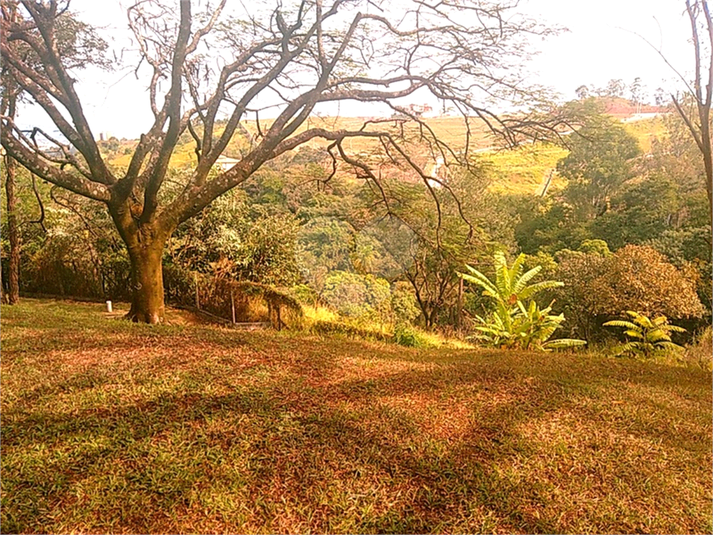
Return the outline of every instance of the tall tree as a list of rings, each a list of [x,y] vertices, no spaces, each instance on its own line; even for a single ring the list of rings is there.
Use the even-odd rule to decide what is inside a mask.
[[[307,120],[318,105],[351,101],[385,105],[404,118],[419,123],[419,146],[448,161],[468,159],[475,117],[511,144],[521,135],[542,131],[543,124],[525,116],[500,118],[481,104],[486,98],[533,99],[533,93],[525,88],[516,68],[528,36],[550,33],[536,23],[514,17],[505,4],[483,0],[462,0],[430,4],[417,0],[391,4],[383,0],[296,0],[252,7],[249,13],[224,13],[227,0],[204,4],[202,12],[194,14],[192,1],[143,0],[127,8],[129,24],[139,48],[136,69],[147,66],[150,72],[148,96],[154,124],[141,136],[126,170],[109,167],[96,142],[74,77],[78,61],[63,54],[57,45],[59,24],[69,5],[69,0],[19,0],[20,21],[7,16],[10,0],[3,2],[1,55],[13,77],[54,123],[62,137],[39,132],[55,149],[50,151],[29,139],[14,119],[2,116],[2,145],[10,155],[44,180],[105,204],[126,246],[132,263],[133,298],[129,318],[154,324],[163,320],[164,300],[161,259],[166,242],[178,225],[197,214],[218,197],[245,181],[266,162],[316,139],[324,140],[336,171],[341,164],[379,191],[379,172],[370,160],[350,152],[344,141],[357,137],[370,139],[392,163],[411,169],[429,189],[431,180],[409,152],[408,131],[389,128],[393,120],[370,119],[354,130],[310,125]],[[459,150],[445,144],[415,113],[398,106],[399,98],[424,98],[427,94],[452,103],[463,115],[468,135]],[[189,132],[195,143],[196,165],[175,196],[162,190],[172,154],[182,133]],[[246,138],[241,160],[226,171],[212,172],[218,158],[235,136]],[[268,107],[280,110],[275,120],[261,122],[259,112]],[[254,119],[255,133],[243,126],[248,117]]]
[[[4,169],[9,250],[8,269],[8,290],[5,299],[10,305],[19,302],[21,253],[22,245],[20,229],[21,224],[18,217],[19,207],[16,194],[18,162],[9,152],[3,155]],[[93,30],[65,12],[57,21],[56,34],[56,44],[57,50],[67,63],[81,68],[89,64],[102,65],[102,60],[92,55],[92,51],[102,51],[106,45]],[[3,62],[0,72],[2,83],[2,97],[0,101],[0,115],[8,118],[10,122],[15,123],[18,105],[26,96],[22,86],[17,80],[7,63]],[[22,21],[18,12],[19,6],[18,1],[8,1],[2,4],[2,16],[9,26],[18,24]],[[24,44],[20,44],[16,51],[21,54],[28,69],[41,68],[41,64]],[[29,134],[33,144],[37,144],[36,129]],[[37,200],[41,202],[33,177],[33,187]]]
[[[680,99],[674,96],[673,101],[676,109],[686,123],[702,155],[706,174],[706,186],[709,208],[713,217],[713,148],[711,136],[711,106],[713,102],[713,52],[711,48],[713,44],[713,22],[707,0],[686,0],[686,10],[690,21],[695,63],[695,73],[693,88],[689,88],[689,93],[695,103],[695,111],[687,110]]]
[[[10,155],[6,153],[3,157],[5,181],[6,203],[8,230],[9,253],[8,270],[8,286],[7,293],[3,297],[8,304],[16,304],[19,300],[19,288],[20,244],[17,213],[17,202],[15,194],[17,161]],[[3,88],[0,104],[0,113],[14,119],[16,112],[18,92],[18,88],[12,79],[3,72]],[[16,18],[16,11],[12,5],[6,10],[9,17]]]
[[[684,95],[671,95],[674,107],[684,121],[700,152],[704,165],[709,211],[713,224],[713,149],[711,133],[711,107],[713,103],[713,36],[713,20],[707,0],[685,0],[686,13],[690,23],[695,69],[692,84],[676,69],[660,49],[651,44],[648,40],[644,40],[655,49],[664,61],[684,82],[686,89]]]
[[[563,194],[577,209],[580,217],[585,220],[591,220],[606,212],[610,196],[626,181],[633,177],[633,159],[641,154],[638,141],[613,119],[596,111],[585,118],[582,126],[572,137],[570,144],[570,153],[556,164],[558,171],[570,181]]]
[[[19,300],[20,242],[20,238],[17,211],[17,201],[15,193],[17,164],[16,160],[9,154],[3,155],[4,165],[7,219],[9,250],[8,273],[8,285],[7,292],[4,297],[7,303],[11,305],[16,304]],[[9,87],[3,96],[2,112],[10,117],[15,117],[17,94]]]

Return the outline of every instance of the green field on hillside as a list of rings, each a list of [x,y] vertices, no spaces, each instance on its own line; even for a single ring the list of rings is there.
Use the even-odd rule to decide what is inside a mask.
[[[472,147],[491,167],[493,174],[492,190],[500,192],[541,195],[543,186],[552,174],[549,192],[561,189],[567,182],[554,171],[557,162],[568,154],[565,148],[547,144],[525,145],[516,149],[498,149],[496,140],[486,133],[485,128],[474,125]],[[456,148],[463,148],[465,140],[465,128],[462,118],[452,117],[440,117],[426,120],[438,138]],[[650,152],[652,140],[663,136],[665,132],[662,119],[656,118],[627,123],[624,128],[638,139],[643,151]],[[297,133],[309,128],[318,127],[353,130],[359,129],[368,118],[347,118],[312,117],[299,129]],[[187,139],[185,143],[178,145],[171,160],[171,165],[177,168],[187,168],[195,163],[194,144]],[[345,141],[344,147],[353,154],[368,154],[379,149],[377,140],[353,138]],[[110,157],[111,164],[119,168],[129,166],[134,141],[123,141],[120,149]],[[237,140],[224,152],[231,156],[239,156]],[[419,133],[416,124],[407,124],[405,128],[408,135],[415,136]],[[326,141],[317,139],[307,144],[312,147],[322,147],[327,145]],[[254,135],[257,131],[255,122],[246,122],[246,128]],[[388,123],[387,129],[398,131],[392,123]],[[263,129],[269,127],[270,121],[260,124]]]
[[[702,370],[579,353],[533,353],[445,349],[418,350],[342,338],[267,331],[250,333],[196,324],[184,313],[168,311],[170,325],[153,327],[125,322],[103,312],[103,305],[31,300],[2,309],[1,397],[2,401],[2,531],[30,533],[326,532],[339,533],[493,532],[520,533],[703,533],[711,531],[711,376]]]

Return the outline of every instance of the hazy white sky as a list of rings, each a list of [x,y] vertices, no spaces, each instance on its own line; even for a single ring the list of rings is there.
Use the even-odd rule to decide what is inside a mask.
[[[671,90],[683,85],[651,47],[634,33],[640,34],[662,50],[681,72],[688,74],[692,71],[692,62],[688,23],[685,17],[683,0],[521,0],[518,10],[546,24],[567,27],[569,31],[534,44],[542,51],[528,66],[533,81],[552,88],[568,100],[575,97],[575,89],[583,84],[593,87],[605,86],[609,79],[623,79],[628,85],[636,77],[640,77],[647,89],[653,92],[659,85]],[[95,133],[103,132],[120,137],[134,138],[147,129],[151,120],[143,82],[136,81],[132,74],[103,72],[99,75],[89,74],[80,83],[80,90],[87,98],[86,112]],[[127,0],[73,0],[72,9],[88,22],[101,27],[104,37],[116,34],[127,28],[125,12],[120,5],[127,5]],[[344,116],[351,113],[343,105],[340,111]]]
[[[567,27],[570,31],[542,43],[542,52],[532,66],[532,70],[538,72],[542,82],[552,86],[567,98],[573,98],[575,89],[581,85],[604,86],[609,79],[622,79],[629,84],[638,75],[651,91],[660,86],[669,87],[679,85],[675,74],[666,66],[656,52],[638,34],[660,49],[679,70],[692,72],[693,61],[690,43],[690,29],[683,0],[523,0],[521,6],[525,11],[546,21]]]

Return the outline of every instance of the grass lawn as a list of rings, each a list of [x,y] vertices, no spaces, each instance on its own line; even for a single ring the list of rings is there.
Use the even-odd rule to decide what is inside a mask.
[[[191,324],[173,311],[174,325],[155,327],[130,324],[102,314],[102,305],[26,300],[19,306],[2,308],[1,435],[2,531],[51,533],[364,532],[636,532],[659,533],[711,532],[712,406],[711,375],[699,370],[588,355],[514,353],[450,349],[425,350],[292,333],[244,332]]]

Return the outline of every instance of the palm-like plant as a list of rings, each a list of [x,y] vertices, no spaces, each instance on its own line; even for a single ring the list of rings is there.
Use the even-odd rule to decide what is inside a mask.
[[[525,272],[524,267],[525,254],[520,254],[511,267],[507,266],[507,260],[503,252],[498,252],[493,256],[496,275],[494,282],[473,267],[466,265],[469,274],[459,274],[464,280],[475,283],[483,289],[483,295],[488,296],[495,301],[496,308],[487,320],[478,316],[479,324],[476,328],[480,334],[476,337],[496,347],[545,350],[583,345],[586,341],[570,339],[547,341],[564,320],[564,315],[550,315],[551,305],[542,310],[532,298],[539,292],[549,289],[563,286],[563,282],[553,281],[544,281],[532,284],[530,283],[541,270],[540,265]],[[523,304],[525,299],[530,299],[528,305]]]
[[[625,328],[624,334],[632,340],[618,346],[615,350],[615,355],[628,354],[642,355],[648,357],[658,351],[679,350],[683,348],[671,341],[670,332],[687,332],[684,328],[670,324],[665,316],[659,316],[653,319],[633,311],[625,311],[632,320],[617,320],[606,322],[603,326]]]
[[[551,305],[541,310],[535,301],[531,301],[527,307],[519,300],[516,309],[510,310],[504,318],[497,312],[493,314],[486,320],[478,316],[480,324],[474,328],[480,333],[477,338],[493,346],[501,348],[524,349],[538,349],[547,351],[555,349],[580,346],[586,344],[584,340],[566,339],[548,340],[565,319],[563,314],[555,315],[551,314]]]
[[[476,284],[483,288],[483,295],[493,298],[499,307],[507,309],[516,305],[518,301],[523,301],[532,297],[538,293],[545,290],[563,286],[563,282],[553,281],[544,281],[533,284],[529,284],[532,279],[540,273],[542,266],[537,266],[525,272],[524,268],[525,254],[520,254],[510,268],[508,268],[506,256],[501,250],[494,254],[494,265],[496,273],[496,278],[494,283],[478,270],[468,265],[465,266],[470,274],[460,274],[463,279]]]

